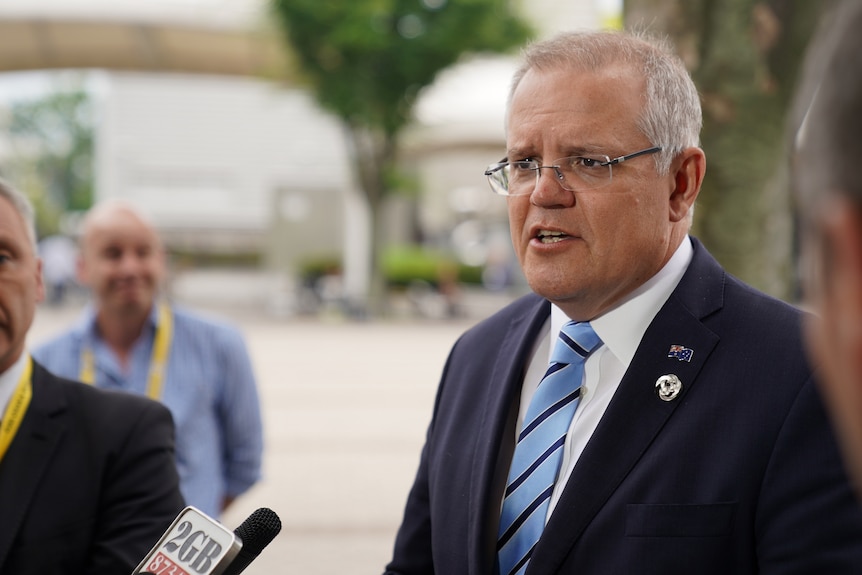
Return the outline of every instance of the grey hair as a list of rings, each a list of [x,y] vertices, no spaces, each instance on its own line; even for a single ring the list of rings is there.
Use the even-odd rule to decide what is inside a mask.
[[[31,203],[26,196],[15,188],[8,182],[0,177],[0,198],[4,198],[9,201],[24,223],[26,232],[34,253],[38,252],[37,243],[37,238],[35,224],[35,217],[34,210]]]
[[[644,106],[638,120],[638,128],[654,146],[662,146],[662,152],[654,157],[659,174],[666,174],[674,157],[686,148],[700,145],[700,133],[702,126],[702,114],[699,94],[681,59],[675,54],[668,41],[648,36],[644,33],[625,33],[605,31],[577,31],[562,33],[548,40],[532,44],[525,49],[522,63],[513,76],[509,97],[509,107],[515,91],[526,73],[532,69],[543,70],[563,68],[592,71],[615,65],[626,65],[634,73],[643,75],[645,82]]]

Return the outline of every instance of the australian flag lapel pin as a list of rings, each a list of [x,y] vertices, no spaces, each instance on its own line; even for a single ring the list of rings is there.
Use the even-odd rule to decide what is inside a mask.
[[[680,361],[690,362],[693,356],[694,350],[688,348],[681,345],[671,345],[667,357],[670,358],[675,358]]]

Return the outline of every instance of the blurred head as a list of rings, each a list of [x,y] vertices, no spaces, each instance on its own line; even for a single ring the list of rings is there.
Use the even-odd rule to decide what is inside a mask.
[[[0,373],[5,372],[20,356],[24,349],[27,333],[32,323],[36,306],[45,297],[41,274],[41,263],[36,254],[36,238],[32,208],[24,196],[5,182],[0,179]]]
[[[508,197],[510,226],[514,247],[531,289],[562,307],[572,319],[590,320],[616,306],[663,267],[687,233],[691,223],[691,212],[705,172],[705,156],[698,146],[701,116],[698,94],[681,61],[666,46],[654,40],[613,32],[581,32],[565,34],[527,48],[523,66],[515,73],[507,114],[508,161],[534,160],[547,167],[560,158],[579,156],[616,158],[659,145],[661,153],[636,157],[612,166],[611,183],[597,189],[567,191],[556,182],[553,170],[539,170],[540,178],[530,194]]]
[[[122,316],[138,320],[150,311],[165,273],[164,255],[161,243],[153,226],[129,204],[116,201],[109,201],[97,205],[89,211],[83,222],[78,267],[79,281],[90,288],[100,315]]]
[[[793,162],[793,172],[802,226],[803,248],[803,276],[806,300],[818,317],[809,318],[806,332],[809,348],[822,373],[821,384],[836,420],[848,461],[862,493],[862,185],[856,164],[862,156],[862,37],[862,3],[852,0],[839,5],[825,21],[812,42],[806,60],[795,109],[796,124],[801,126],[797,133]]]

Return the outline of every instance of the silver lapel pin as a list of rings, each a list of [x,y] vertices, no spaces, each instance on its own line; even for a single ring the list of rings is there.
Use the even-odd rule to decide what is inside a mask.
[[[679,377],[674,374],[666,374],[668,375],[663,375],[657,379],[655,386],[658,397],[664,401],[672,401],[678,396],[681,391],[683,386]]]

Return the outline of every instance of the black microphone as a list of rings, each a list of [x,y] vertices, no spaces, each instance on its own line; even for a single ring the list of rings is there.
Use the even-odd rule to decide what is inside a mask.
[[[281,528],[281,523],[277,515],[271,509],[261,508],[254,512],[233,533],[219,522],[190,505],[180,513],[150,552],[134,570],[132,575],[162,575],[166,574],[187,575],[236,575],[242,572],[278,534]]]
[[[277,514],[269,508],[259,508],[254,512],[239,526],[233,531],[242,543],[241,549],[222,575],[239,575],[281,531],[281,521]]]

